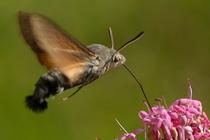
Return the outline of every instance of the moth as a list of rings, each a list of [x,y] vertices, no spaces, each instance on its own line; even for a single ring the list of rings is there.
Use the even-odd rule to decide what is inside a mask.
[[[42,15],[35,13],[29,13],[20,11],[18,14],[18,20],[20,28],[21,33],[24,39],[28,45],[36,55],[40,64],[46,67],[48,71],[39,78],[36,84],[32,95],[27,96],[25,100],[26,104],[28,108],[35,112],[39,112],[44,111],[47,107],[47,98],[55,95],[69,88],[78,87],[78,89],[72,94],[66,98],[66,99],[72,96],[76,93],[83,87],[88,84],[102,76],[102,75],[108,71],[124,64],[126,60],[124,56],[119,52],[125,47],[141,37],[145,33],[141,32],[136,36],[132,39],[124,44],[123,46],[116,50],[114,48],[114,43],[113,36],[111,28],[109,28],[109,35],[112,43],[112,47],[110,48],[100,44],[94,44],[86,46],[68,34],[62,29],[52,21],[46,17]]]

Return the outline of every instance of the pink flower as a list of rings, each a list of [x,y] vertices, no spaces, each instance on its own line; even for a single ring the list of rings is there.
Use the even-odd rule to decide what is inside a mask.
[[[153,140],[205,140],[210,139],[210,122],[207,116],[203,111],[201,102],[198,100],[193,100],[192,97],[192,90],[190,82],[189,81],[188,94],[189,98],[187,98],[179,99],[174,102],[167,108],[166,107],[162,105],[158,105],[151,108],[148,108],[148,112],[144,111],[140,111],[139,113],[139,117],[140,119],[143,123],[145,127],[144,131],[145,133],[145,139],[149,138]],[[136,134],[133,138],[133,133],[125,134],[117,140],[124,140],[130,138],[133,140],[136,140]]]

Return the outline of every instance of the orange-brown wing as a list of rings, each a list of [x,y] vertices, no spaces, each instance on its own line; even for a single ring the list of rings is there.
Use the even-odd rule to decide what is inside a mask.
[[[79,42],[70,36],[67,36],[65,32],[61,29],[54,23],[45,17],[41,15],[33,13],[31,14],[23,12],[19,12],[18,17],[19,24],[20,26],[21,32],[25,40],[32,49],[36,54],[41,64],[45,66],[49,69],[57,68],[62,69],[66,69],[66,65],[69,68],[76,66],[74,65],[82,64],[82,65],[94,56],[94,53],[92,52],[87,48]]]

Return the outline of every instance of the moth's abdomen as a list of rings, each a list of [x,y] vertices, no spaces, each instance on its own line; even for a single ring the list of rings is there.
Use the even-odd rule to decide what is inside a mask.
[[[39,112],[43,111],[47,108],[47,104],[46,97],[47,99],[50,95],[54,95],[68,88],[70,88],[70,86],[68,78],[59,71],[57,70],[52,70],[41,76],[35,86],[34,93],[33,91],[33,95],[27,96],[26,99],[26,104],[28,108],[35,112]]]

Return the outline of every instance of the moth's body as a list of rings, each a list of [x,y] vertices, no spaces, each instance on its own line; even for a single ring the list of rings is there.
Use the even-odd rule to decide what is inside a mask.
[[[73,88],[73,87],[81,85],[83,86],[95,80],[111,69],[116,67],[120,65],[125,62],[125,57],[118,53],[117,55],[116,54],[116,50],[112,49],[110,49],[100,44],[93,44],[86,47],[88,48],[96,54],[95,57],[91,58],[88,62],[81,64],[77,64],[73,66],[67,66],[61,70],[59,68],[55,68],[51,70],[50,70],[45,74],[40,77],[41,81],[45,80],[50,82],[54,85],[54,81],[57,81],[58,84],[55,86],[55,90],[53,94],[56,94],[65,90],[69,88]],[[117,63],[113,64],[111,60],[110,62],[111,57],[114,53],[116,56],[118,56],[114,59],[122,59],[121,63]],[[54,79],[56,79],[55,80],[51,80]],[[51,94],[50,92],[49,95]]]
[[[64,90],[78,86],[84,86],[90,83],[98,78],[111,69],[116,67],[120,65],[125,62],[125,57],[118,53],[116,59],[122,59],[121,63],[116,63],[114,64],[110,61],[111,57],[109,57],[113,55],[117,52],[113,49],[110,49],[102,45],[98,44],[94,44],[87,47],[96,54],[96,55],[87,62],[82,64],[76,64],[73,66],[66,66],[66,67],[62,69],[56,68],[50,70],[46,73],[41,76],[36,84],[33,96],[27,96],[27,100],[31,102],[27,102],[27,106],[33,110],[34,111],[41,111],[47,107],[47,103],[45,99],[52,95],[54,95],[63,92]]]
[[[106,72],[121,65],[125,62],[125,57],[115,50],[99,44],[94,44],[87,46],[87,47],[72,37],[67,35],[66,33],[51,21],[45,17],[38,14],[31,14],[23,12],[20,12],[18,16],[19,23],[22,34],[24,38],[27,43],[35,53],[40,63],[48,68],[48,72],[42,75],[39,79],[35,86],[34,90],[33,95],[26,97],[26,102],[28,107],[34,111],[38,112],[43,110],[47,108],[47,104],[46,100],[49,96],[54,95],[67,89],[78,86],[82,87],[83,86],[90,83],[98,78]]]

